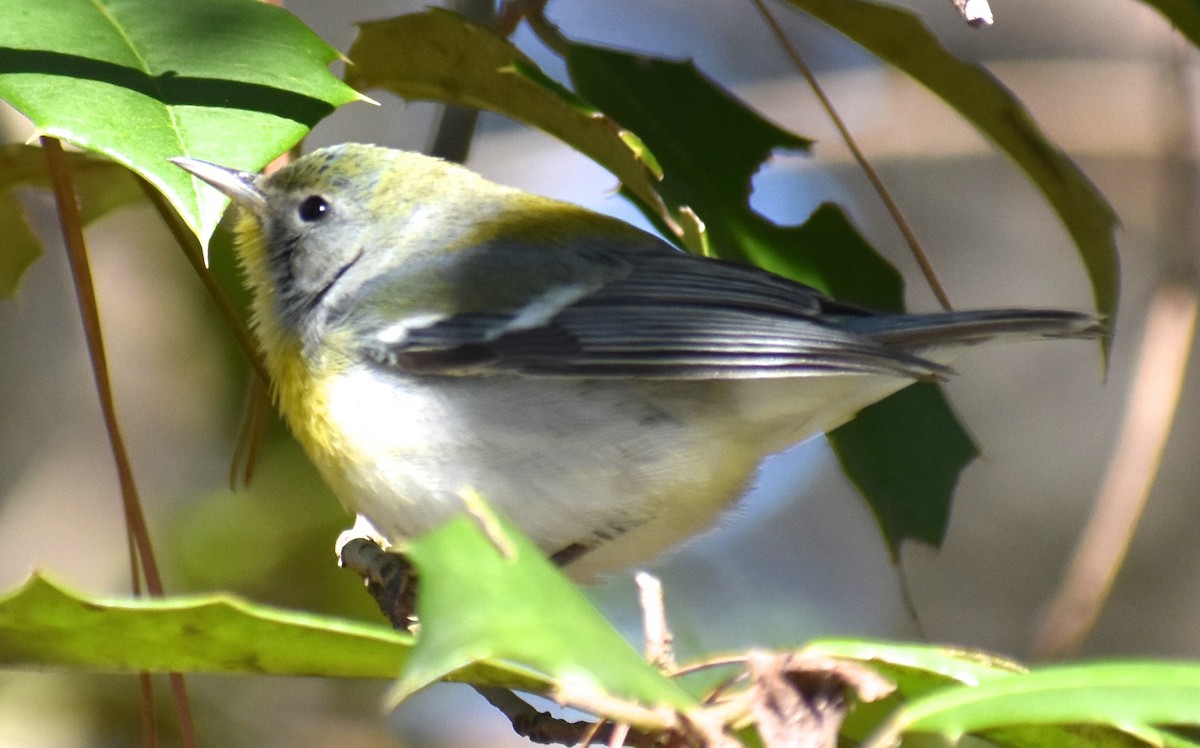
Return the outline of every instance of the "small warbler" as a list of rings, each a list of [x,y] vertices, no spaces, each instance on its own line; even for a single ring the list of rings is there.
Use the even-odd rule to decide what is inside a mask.
[[[763,457],[850,420],[859,410],[918,380],[941,379],[958,349],[986,341],[1097,336],[1102,328],[1094,316],[1064,311],[1004,309],[916,315],[882,313],[840,303],[811,288],[758,269],[687,254],[624,222],[571,205],[492,183],[462,167],[413,153],[356,143],[316,150],[267,177],[180,157],[173,162],[232,198],[242,209],[237,227],[239,259],[253,294],[253,322],[280,409],[297,438],[342,503],[390,543],[425,532],[463,510],[462,490],[475,489],[577,579],[645,561],[705,527],[747,489]]]

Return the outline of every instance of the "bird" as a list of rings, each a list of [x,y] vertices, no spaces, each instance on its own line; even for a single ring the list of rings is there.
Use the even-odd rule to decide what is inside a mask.
[[[274,400],[291,430],[337,498],[376,538],[398,546],[464,512],[462,492],[475,490],[573,578],[586,581],[649,561],[709,526],[750,488],[765,457],[850,421],[860,410],[916,382],[945,380],[956,355],[977,344],[1045,338],[1095,338],[1106,326],[1093,314],[1053,309],[993,309],[916,314],[880,312],[836,300],[816,289],[751,266],[690,254],[621,220],[488,181],[463,166],[413,152],[351,142],[316,150],[265,176],[182,156],[171,161],[229,197],[240,208],[235,247],[251,297],[251,323],[269,373]]]

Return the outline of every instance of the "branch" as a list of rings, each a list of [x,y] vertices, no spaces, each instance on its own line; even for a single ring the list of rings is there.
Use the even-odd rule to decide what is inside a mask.
[[[918,238],[879,175],[862,152],[848,127],[838,113],[814,74],[787,36],[763,0],[751,0],[794,66],[811,88],[850,151],[854,159],[878,195],[906,242],[923,275],[942,308],[946,311],[952,311],[951,302]]]
[[[61,143],[57,138],[42,136],[41,140],[52,179],[53,189],[77,300],[80,310],[86,343],[103,419],[117,472],[130,548],[131,582],[135,594],[141,594],[140,576],[144,576],[149,593],[153,596],[163,596],[163,588],[129,458],[118,423],[89,261],[82,226],[82,222],[69,169]],[[196,748],[195,730],[183,675],[172,672],[169,677],[182,739],[186,748]],[[153,710],[151,685],[148,674],[142,673],[140,686],[143,702],[143,714]],[[144,736],[149,745],[157,743],[152,720],[144,721]]]
[[[343,544],[339,556],[341,565],[356,572],[364,581],[368,590],[385,616],[397,630],[408,632],[416,630],[415,601],[417,578],[411,565],[400,555],[387,552],[371,539],[356,536]],[[586,745],[594,741],[609,741],[618,736],[618,727],[606,722],[567,721],[539,711],[508,689],[473,685],[474,689],[506,717],[517,734],[536,743]],[[646,734],[624,730],[622,740],[616,745],[650,746],[653,742]]]

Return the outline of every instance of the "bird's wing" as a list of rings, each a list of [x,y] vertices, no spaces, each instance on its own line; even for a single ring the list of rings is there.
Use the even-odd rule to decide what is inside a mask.
[[[643,251],[621,252],[611,264],[622,268],[594,289],[561,282],[525,306],[501,312],[444,314],[404,328],[403,335],[376,336],[363,353],[381,364],[417,373],[462,375],[507,372],[538,376],[687,378],[750,378],[854,373],[895,375],[917,378],[942,376],[947,368],[843,328],[827,311],[855,315],[863,313],[838,305],[814,289],[756,269],[652,247]],[[494,283],[504,284],[504,273],[489,262]]]

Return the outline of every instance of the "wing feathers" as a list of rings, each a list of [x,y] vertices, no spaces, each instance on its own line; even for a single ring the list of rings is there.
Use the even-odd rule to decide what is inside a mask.
[[[840,374],[874,374],[918,378],[940,378],[949,373],[949,368],[922,357],[921,352],[942,345],[970,344],[995,335],[1084,335],[1094,331],[1094,320],[1083,315],[1012,310],[915,316],[877,313],[834,302],[816,290],[757,269],[666,251],[637,251],[619,255],[629,269],[586,295],[566,297],[557,310],[551,291],[531,303],[541,304],[537,325],[527,325],[519,309],[496,313],[457,314],[408,331],[400,341],[378,341],[364,352],[381,363],[417,372],[456,375],[508,372],[542,376],[688,378],[753,378]],[[504,273],[497,272],[493,281],[503,283]]]

